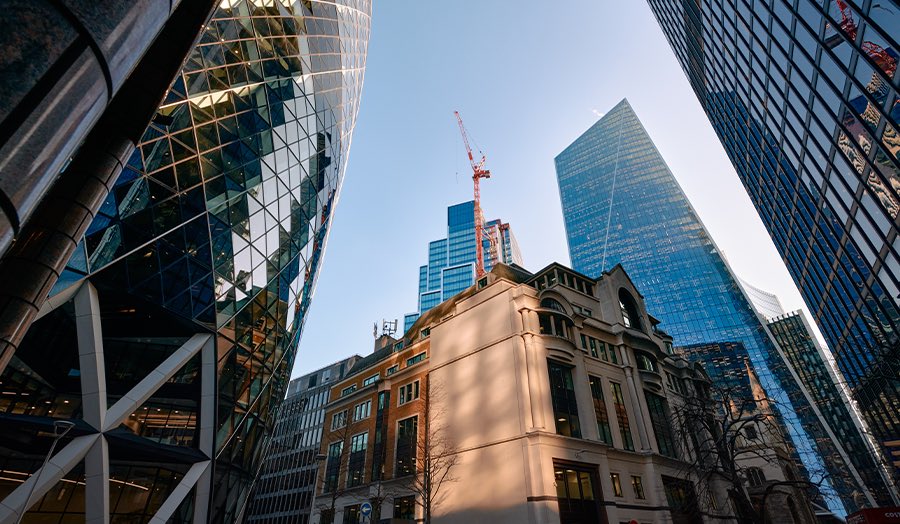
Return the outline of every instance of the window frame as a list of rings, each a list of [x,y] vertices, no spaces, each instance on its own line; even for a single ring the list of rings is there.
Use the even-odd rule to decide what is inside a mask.
[[[340,481],[340,469],[343,458],[343,440],[337,440],[330,443],[327,449],[326,461],[324,471],[324,475],[322,489],[322,493],[330,493],[334,490],[338,489]],[[333,471],[333,480],[331,475],[333,466],[336,466],[336,471]],[[336,455],[331,451],[336,448],[338,453]]]
[[[418,426],[418,414],[397,420],[396,425],[394,443],[394,478],[398,478],[417,474],[418,458],[418,441],[419,437]],[[415,436],[411,444],[411,453],[412,471],[408,472],[400,473],[400,466],[399,461],[401,448],[400,445],[400,429],[402,424],[412,420],[415,428]]]
[[[646,495],[643,487],[642,480],[641,476],[637,475],[631,475],[631,479],[632,489],[636,500],[646,500]]]
[[[583,438],[581,423],[577,400],[576,386],[573,372],[574,367],[567,363],[552,359],[547,359],[548,383],[556,434],[573,438]]]
[[[623,318],[623,324],[628,328],[643,331],[643,321],[640,309],[634,297],[629,291],[624,288],[620,288],[618,294],[618,298],[621,314]]]
[[[427,351],[423,351],[411,357],[406,359],[406,367],[410,367],[423,361],[427,358]]]
[[[750,440],[758,440],[759,436],[755,426],[751,425],[746,425],[743,429],[745,439]]]
[[[371,398],[359,403],[354,406],[353,417],[354,422],[367,419],[371,416],[371,408],[372,402]],[[359,415],[361,411],[365,411],[365,415],[360,417]],[[359,409],[364,405],[369,405],[363,410]]]
[[[359,517],[361,514],[361,502],[356,504],[348,505],[343,507],[343,511],[342,524],[355,524],[359,521]],[[350,515],[355,515],[355,519]]]
[[[399,407],[419,399],[420,397],[420,379],[416,379],[398,387],[397,399],[398,403],[397,406]],[[407,393],[407,388],[409,388],[409,393]]]
[[[671,413],[667,398],[663,396],[645,389],[644,394],[647,411],[650,421],[650,426],[653,431],[659,454],[667,457],[679,459],[679,452],[674,429],[671,423]]]
[[[621,482],[621,478],[620,474],[615,472],[610,472],[610,478],[613,489],[613,493],[614,497],[624,498]]]
[[[349,444],[347,472],[345,483],[347,489],[360,486],[365,483],[366,462],[366,458],[368,450],[368,430],[350,436]],[[351,484],[351,476],[354,471],[353,467],[354,458],[358,458],[360,453],[362,455],[358,471],[360,475],[359,481]],[[359,443],[362,439],[362,449],[354,449]],[[355,453],[358,457],[353,457]]]
[[[347,426],[348,420],[348,411],[349,410],[345,409],[340,411],[333,414],[332,416],[331,431],[335,431],[343,428]],[[337,425],[340,416],[341,424]]]
[[[546,309],[538,312],[538,330],[539,334],[547,336],[553,336],[566,339],[571,341],[570,337],[574,331],[574,327],[571,321],[567,315],[550,309]]]
[[[415,516],[417,503],[415,495],[407,495],[402,497],[398,496],[393,498],[393,518],[398,519],[415,520]],[[407,512],[403,512],[400,505],[405,501],[407,504]],[[405,516],[410,515],[412,516]]]
[[[559,301],[554,298],[550,297],[546,297],[540,300],[540,306],[541,308],[550,310],[567,315],[568,314],[564,306]]]
[[[757,487],[764,486],[767,481],[763,470],[758,467],[752,466],[745,469],[745,475],[748,483],[750,487]]]
[[[591,391],[592,402],[594,409],[597,426],[599,440],[604,443],[610,446],[614,445],[610,420],[608,409],[603,392],[603,383],[601,377],[589,374],[588,378]]]
[[[609,381],[613,405],[617,423],[623,447],[626,451],[635,451],[633,434],[631,428],[631,422],[628,413],[627,404],[621,382]]]

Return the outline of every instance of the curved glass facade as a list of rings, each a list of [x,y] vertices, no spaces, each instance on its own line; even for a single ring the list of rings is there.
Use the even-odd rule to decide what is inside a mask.
[[[5,434],[0,442],[0,501],[16,490],[39,465],[51,442],[46,433],[53,419],[75,420],[76,427],[59,446],[71,446],[97,432],[108,449],[108,513],[136,515],[134,521],[147,522],[192,474],[192,466],[211,461],[177,510],[182,516],[198,518],[196,504],[208,503],[207,521],[232,522],[240,518],[272,427],[275,408],[283,397],[342,180],[363,83],[371,12],[370,0],[223,0],[191,55],[51,294],[52,310],[38,320],[2,377],[1,415]],[[70,515],[88,512],[83,488],[60,496],[57,491],[31,500],[31,513]],[[134,412],[119,425],[101,408],[99,418],[88,415],[95,400],[84,387],[91,370],[99,371],[102,405],[110,410],[136,400]],[[88,310],[98,319],[93,340],[97,361],[86,365],[83,317]],[[89,455],[67,474],[92,476]],[[178,370],[151,387],[150,382],[177,360]],[[90,308],[76,306],[89,286],[94,292]],[[124,489],[149,494],[142,499],[119,493]],[[209,340],[201,352],[192,340]],[[138,399],[141,388],[151,392]]]
[[[880,500],[898,502],[900,463],[895,456],[900,447],[900,246],[897,226],[900,210],[900,106],[897,67],[900,56],[900,8],[893,1],[823,0],[722,1],[648,0],[651,7],[752,200],[824,336],[882,454],[875,459],[891,468],[891,490],[873,488]]]

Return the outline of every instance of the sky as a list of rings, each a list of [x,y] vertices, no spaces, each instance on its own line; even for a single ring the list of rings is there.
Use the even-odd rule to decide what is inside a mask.
[[[484,152],[493,177],[481,183],[481,199],[486,219],[500,218],[509,223],[520,245],[526,268],[535,271],[554,261],[569,265],[569,261],[553,158],[623,98],[627,98],[736,274],[753,285],[777,294],[787,312],[804,307],[800,296],[655,19],[645,1],[562,0],[542,3],[535,0],[376,0],[374,6],[363,93],[343,185],[292,376],[299,376],[354,354],[365,355],[373,350],[373,323],[396,319],[416,310],[419,266],[426,263],[428,242],[446,236],[446,207],[472,198],[471,172],[453,112],[459,110],[470,134]]]

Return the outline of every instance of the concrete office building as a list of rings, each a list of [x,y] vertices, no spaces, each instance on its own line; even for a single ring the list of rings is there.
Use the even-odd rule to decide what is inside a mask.
[[[457,456],[443,491],[433,493],[432,515],[436,523],[457,524],[476,522],[512,523],[731,522],[725,487],[716,480],[702,486],[685,461],[696,449],[673,421],[673,413],[690,397],[711,384],[703,369],[679,356],[644,305],[644,300],[620,265],[594,279],[553,263],[535,274],[500,264],[473,286],[424,314],[400,340],[392,339],[356,365],[347,378],[332,387],[321,451],[328,458],[320,477],[314,522],[356,523],[363,503],[379,500],[371,522],[409,523],[424,518],[423,493],[411,487],[428,456]],[[749,491],[763,492],[774,481],[786,479],[790,461],[783,441],[751,444],[769,450],[766,459],[741,464]],[[784,509],[781,522],[812,522],[813,516],[801,494],[773,486],[771,511]]]
[[[701,104],[835,357],[836,362],[880,450],[872,460],[893,465],[894,489],[880,491],[878,500],[898,502],[896,491],[900,470],[900,340],[900,245],[897,241],[900,206],[900,102],[896,67],[900,58],[900,12],[895,1],[818,0],[750,2],[649,0],[650,5]]]
[[[448,299],[471,286],[475,281],[476,243],[474,225],[474,200],[450,206],[447,211],[447,237],[429,243],[427,264],[420,267],[417,312],[404,315],[404,331],[408,329],[417,318],[436,305]],[[509,225],[498,219],[488,221],[484,221],[483,250],[483,260],[485,271],[489,271],[494,263],[523,265],[521,252]]]
[[[58,280],[42,280],[38,317],[0,375],[0,522],[10,522],[26,511],[24,521],[164,521],[231,523],[241,520],[284,394],[314,287],[347,159],[362,87],[371,10],[368,0],[346,0],[285,3],[256,0],[223,0],[162,100],[137,132],[138,146],[117,165],[121,175],[111,181],[94,217],[86,210],[85,229]],[[45,466],[43,460],[53,444],[58,451]],[[68,432],[57,440],[57,428]]]
[[[264,463],[254,486],[246,522],[251,523],[257,522],[272,524],[307,524],[310,517],[319,462],[317,458],[321,442],[325,416],[324,407],[328,401],[331,385],[342,379],[361,357],[356,355],[289,381],[287,397],[280,406]]]

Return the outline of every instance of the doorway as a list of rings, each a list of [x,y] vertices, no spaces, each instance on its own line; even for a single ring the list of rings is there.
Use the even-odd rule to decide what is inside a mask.
[[[599,505],[602,499],[596,466],[582,464],[554,461],[554,471],[560,519],[560,524],[607,524],[606,515]]]

